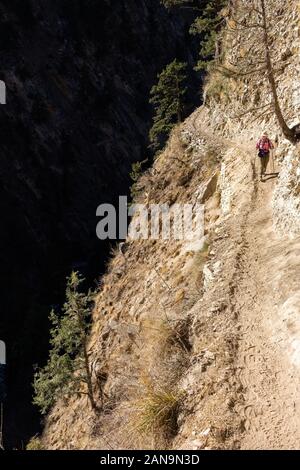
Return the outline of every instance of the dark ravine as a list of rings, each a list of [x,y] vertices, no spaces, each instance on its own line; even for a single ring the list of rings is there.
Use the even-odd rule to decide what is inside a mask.
[[[66,274],[78,266],[91,284],[102,273],[109,246],[96,240],[96,207],[103,202],[114,202],[119,194],[127,194],[130,183],[128,176],[132,162],[145,158],[151,113],[148,103],[149,91],[159,71],[175,57],[193,63],[194,47],[188,34],[189,18],[169,13],[155,0],[2,0],[0,6],[0,79],[5,81],[7,88],[7,104],[0,107],[0,140],[1,156],[0,179],[0,207],[2,219],[0,238],[1,315],[0,320],[0,338],[6,340],[8,351],[9,375],[9,397],[5,411],[6,446],[20,449],[39,428],[39,417],[31,405],[33,364],[43,362],[48,346],[48,314],[50,306],[62,302]]]

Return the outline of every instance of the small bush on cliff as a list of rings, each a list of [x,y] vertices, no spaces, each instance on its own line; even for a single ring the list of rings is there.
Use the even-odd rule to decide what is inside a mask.
[[[31,451],[35,451],[44,450],[40,438],[37,436],[33,436],[35,437],[31,438],[29,442],[26,446],[26,450]]]
[[[63,307],[61,315],[57,315],[54,311],[51,312],[50,319],[52,326],[50,333],[50,343],[51,347],[48,361],[45,367],[36,372],[34,379],[34,392],[35,390],[34,402],[44,415],[51,408],[57,399],[65,396],[86,394],[88,397],[93,409],[96,409],[92,385],[90,367],[87,350],[88,331],[91,312],[91,308],[93,301],[93,295],[90,291],[86,294],[79,292],[79,287],[83,280],[78,273],[73,272],[67,282],[66,297],[66,301]]]
[[[177,420],[179,408],[183,397],[177,390],[173,390],[165,387],[159,387],[155,386],[151,383],[148,383],[145,392],[142,398],[136,401],[135,406],[135,410],[136,414],[135,419],[135,429],[140,434],[151,435],[155,437],[161,435],[166,439],[167,439],[175,435],[177,431]]]
[[[153,86],[150,93],[151,94],[150,103],[154,105],[155,113],[153,120],[153,124],[149,135],[152,148],[156,151],[161,149],[175,124],[182,121],[184,104],[184,97],[187,91],[186,84],[186,70],[187,64],[175,60],[165,68],[158,77],[158,81],[157,85]]]
[[[147,159],[140,162],[136,162],[132,164],[130,175],[129,175],[133,183],[130,189],[130,191],[132,199],[134,199],[139,193],[139,191],[137,183],[142,174],[143,170],[143,168],[142,170],[143,164],[147,162]]]

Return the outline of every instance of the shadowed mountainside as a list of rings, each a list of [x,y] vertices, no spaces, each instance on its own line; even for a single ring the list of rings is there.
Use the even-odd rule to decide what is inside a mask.
[[[7,440],[19,448],[22,440],[37,430],[38,419],[29,405],[31,398],[32,365],[43,358],[48,347],[48,325],[47,318],[50,306],[61,301],[66,275],[73,268],[80,268],[91,283],[101,272],[109,246],[98,241],[95,234],[97,206],[103,202],[113,202],[120,195],[128,192],[131,163],[145,157],[152,110],[148,104],[149,91],[159,71],[175,57],[192,62],[192,48],[188,33],[188,19],[168,13],[157,0],[102,1],[92,0],[64,0],[48,2],[43,0],[11,0],[0,2],[0,78],[5,81],[7,88],[7,104],[0,107],[0,137],[1,159],[0,182],[0,205],[3,229],[0,235],[0,257],[1,301],[0,336],[7,342],[10,380],[8,410],[6,410]]]

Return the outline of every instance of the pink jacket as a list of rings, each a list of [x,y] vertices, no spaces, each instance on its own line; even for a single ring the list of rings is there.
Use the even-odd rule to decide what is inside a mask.
[[[266,137],[263,137],[257,142],[256,147],[256,148],[260,150],[269,151],[274,148],[274,146],[270,139]]]

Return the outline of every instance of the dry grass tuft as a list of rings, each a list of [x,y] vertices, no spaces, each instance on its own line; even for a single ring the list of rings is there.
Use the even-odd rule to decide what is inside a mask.
[[[183,319],[172,321],[165,321],[165,333],[166,331],[165,339],[165,343],[167,346],[171,346],[183,349],[185,353],[189,353],[191,346],[189,340],[189,336],[190,318],[183,318]]]
[[[147,330],[147,343],[152,345],[156,352],[156,357],[164,356],[166,352],[169,356],[171,353],[170,349],[178,349],[188,354],[191,348],[189,341],[189,334],[190,318],[174,319],[166,318],[148,319],[144,324],[144,331]]]
[[[35,437],[32,437],[26,447],[26,450],[33,451],[43,450],[43,445],[42,447],[41,439],[37,436],[33,436]]]
[[[157,387],[152,384],[147,384],[145,388],[145,394],[134,403],[134,419],[133,426],[136,432],[152,436],[158,440],[166,440],[170,439],[176,435],[178,429],[177,420],[180,404],[183,398],[183,394],[174,389],[162,386],[163,387]]]

